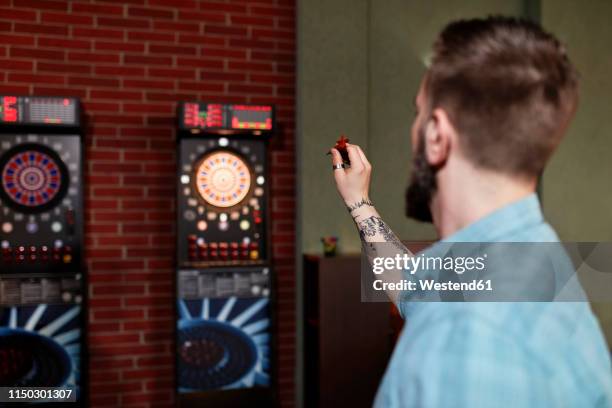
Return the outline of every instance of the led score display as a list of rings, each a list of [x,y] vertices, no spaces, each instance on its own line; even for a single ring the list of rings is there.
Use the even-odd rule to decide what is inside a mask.
[[[74,126],[78,125],[79,119],[79,113],[77,100],[71,98],[45,97],[0,96],[0,124],[31,125],[52,125]]]
[[[267,105],[227,104],[209,103],[185,102],[180,106],[179,125],[182,129],[218,131],[225,131],[229,132],[236,131],[250,131],[269,132],[273,130],[274,124],[274,107]]]

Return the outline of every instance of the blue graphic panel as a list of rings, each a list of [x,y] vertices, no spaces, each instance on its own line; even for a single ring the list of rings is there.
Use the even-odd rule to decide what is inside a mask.
[[[178,300],[179,313],[177,347],[179,393],[220,389],[247,388],[270,385],[269,369],[270,315],[268,298],[243,298],[232,297],[224,298],[189,300]]]
[[[0,308],[0,386],[47,387],[72,387],[78,395],[80,378],[81,325],[80,321],[81,305],[54,305],[40,304],[38,305]]]

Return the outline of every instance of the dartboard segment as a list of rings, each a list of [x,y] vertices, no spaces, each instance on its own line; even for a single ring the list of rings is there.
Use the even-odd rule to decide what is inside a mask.
[[[202,199],[211,206],[221,208],[227,208],[235,206],[241,203],[249,194],[251,187],[251,170],[244,160],[239,156],[229,151],[221,150],[209,154],[203,157],[195,167],[195,178],[196,189]]]
[[[55,205],[63,196],[67,187],[67,169],[57,154],[47,147],[40,145],[30,144],[32,145],[21,145],[6,152],[0,160],[1,190],[0,195],[8,204],[24,212],[33,212],[42,211]]]

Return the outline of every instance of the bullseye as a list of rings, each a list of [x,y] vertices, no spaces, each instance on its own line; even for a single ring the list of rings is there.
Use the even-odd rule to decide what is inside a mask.
[[[196,168],[194,180],[196,189],[204,201],[214,207],[223,208],[233,207],[243,201],[249,193],[251,186],[251,173],[249,168],[242,158],[231,152],[225,150],[213,152],[203,157],[195,167]]]

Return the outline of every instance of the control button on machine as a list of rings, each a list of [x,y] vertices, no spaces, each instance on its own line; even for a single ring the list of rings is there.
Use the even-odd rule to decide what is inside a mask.
[[[56,221],[51,224],[51,230],[56,233],[57,233],[61,232],[62,228],[62,224],[59,222]]]
[[[13,224],[9,222],[6,222],[2,224],[2,231],[7,234],[12,232],[13,230]]]
[[[30,222],[26,224],[26,231],[31,234],[33,234],[37,232],[38,230],[38,224],[34,222]]]
[[[258,259],[259,256],[259,252],[256,250],[251,250],[249,254],[250,259],[254,260]]]

